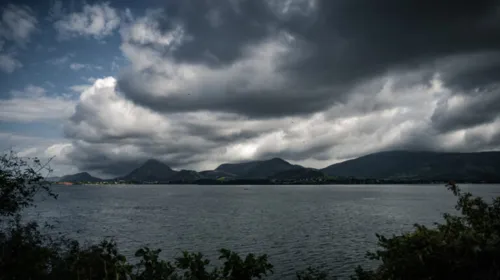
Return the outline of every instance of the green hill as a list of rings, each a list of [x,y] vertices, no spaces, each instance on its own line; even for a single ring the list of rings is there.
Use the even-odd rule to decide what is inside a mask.
[[[234,174],[222,171],[214,170],[207,170],[199,172],[204,178],[211,179],[227,178],[228,179],[234,178],[238,177]]]
[[[281,172],[295,169],[302,168],[301,166],[291,164],[283,159],[277,158],[272,158],[274,159],[259,161],[255,161],[240,163],[229,163],[223,164],[216,168],[215,170],[229,173],[237,175],[240,178],[267,178],[277,173]]]
[[[167,179],[171,182],[192,182],[196,180],[204,178],[201,174],[195,171],[191,170],[182,170],[177,172]]]
[[[271,176],[270,179],[279,180],[308,180],[320,178],[324,178],[327,176],[321,171],[316,169],[310,168],[297,168],[295,169],[279,172]]]
[[[500,152],[460,153],[446,153],[430,152],[408,151],[391,151],[371,154],[343,162],[331,165],[321,170],[326,174],[330,176],[342,176],[346,177],[351,176],[358,178],[397,179],[443,180],[467,180],[476,181],[480,180],[491,181],[496,181],[500,180]]]
[[[85,172],[80,172],[82,173],[79,173],[71,175],[67,175],[63,176],[58,179],[59,182],[98,182],[102,181],[102,179],[95,177],[91,176],[89,173]]]
[[[148,181],[170,181],[168,180],[178,172],[173,170],[165,164],[159,161],[152,159],[150,159],[142,165],[120,179],[130,181],[137,181],[141,182]]]

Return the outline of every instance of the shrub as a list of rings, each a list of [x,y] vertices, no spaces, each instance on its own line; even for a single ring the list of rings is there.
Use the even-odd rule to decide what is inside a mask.
[[[50,184],[45,181],[41,173],[44,171],[50,172],[48,165],[50,161],[43,165],[38,158],[30,159],[25,160],[17,156],[13,151],[0,157],[0,218],[5,217],[14,216],[18,214],[22,209],[33,205],[33,199],[35,194],[42,191],[55,198],[57,197],[50,189]]]
[[[382,249],[368,254],[369,258],[381,262],[377,269],[368,272],[359,267],[353,279],[495,279],[500,279],[500,197],[494,198],[491,204],[486,203],[482,198],[473,196],[469,193],[463,193],[455,184],[451,183],[447,186],[457,198],[456,209],[460,211],[461,215],[444,214],[444,224],[437,223],[431,228],[416,224],[414,231],[400,235],[395,235],[389,238],[377,234],[378,244]]]

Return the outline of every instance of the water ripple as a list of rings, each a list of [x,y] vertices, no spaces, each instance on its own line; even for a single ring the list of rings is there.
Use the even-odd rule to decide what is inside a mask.
[[[236,186],[151,186],[122,186],[94,187],[84,186],[56,187],[55,191],[60,195],[57,201],[45,200],[28,213],[31,218],[55,224],[56,230],[81,240],[96,241],[105,236],[114,236],[124,254],[132,256],[135,250],[144,245],[163,249],[164,256],[168,258],[179,256],[182,250],[198,251],[217,262],[218,249],[227,248],[243,254],[250,253],[260,254],[267,253],[275,268],[274,279],[293,279],[297,270],[304,269],[311,265],[321,267],[344,280],[358,264],[374,265],[364,259],[365,252],[376,247],[375,233],[392,234],[410,230],[415,222],[431,225],[434,221],[442,221],[441,213],[453,211],[454,198],[441,186],[252,186],[247,192]],[[498,186],[490,185],[471,186],[466,189],[489,197],[498,190]]]

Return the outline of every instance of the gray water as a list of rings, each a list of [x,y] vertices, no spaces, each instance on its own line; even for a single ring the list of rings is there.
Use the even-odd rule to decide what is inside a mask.
[[[96,242],[105,237],[113,237],[124,254],[130,256],[141,246],[147,245],[153,248],[162,248],[166,258],[179,256],[182,250],[201,252],[215,261],[218,249],[227,248],[240,253],[268,254],[271,262],[275,267],[275,278],[293,278],[296,271],[311,265],[321,267],[338,276],[348,276],[358,264],[370,265],[364,258],[366,251],[376,248],[375,233],[389,235],[411,230],[413,223],[430,224],[441,221],[443,212],[454,212],[455,198],[443,185],[388,185],[270,186],[204,186],[176,185],[116,185],[112,186],[55,186],[54,191],[59,194],[58,200],[42,199],[37,208],[30,210],[29,217],[55,225],[56,231],[84,241]],[[487,198],[500,195],[500,185],[461,185],[462,189]]]

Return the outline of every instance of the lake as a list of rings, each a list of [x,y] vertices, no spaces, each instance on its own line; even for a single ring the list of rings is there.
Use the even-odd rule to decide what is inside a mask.
[[[166,258],[179,256],[182,250],[199,251],[215,261],[218,249],[227,248],[240,253],[267,253],[275,269],[274,279],[293,279],[296,271],[311,265],[322,267],[341,277],[349,275],[358,264],[369,264],[364,257],[367,250],[376,248],[375,233],[390,235],[410,230],[415,222],[430,225],[442,219],[442,212],[454,212],[455,197],[442,185],[332,185],[310,186],[206,186],[184,185],[114,185],[110,186],[54,186],[54,190],[59,196],[58,200],[41,198],[38,207],[28,210],[28,216],[42,222],[48,222],[54,225],[56,231],[84,241],[98,241],[105,237],[112,237],[117,241],[122,252],[130,257],[140,246],[147,245],[153,248],[162,248]],[[500,185],[460,185],[462,189],[487,198],[500,195]]]

